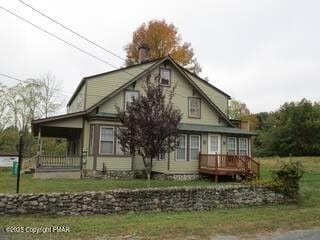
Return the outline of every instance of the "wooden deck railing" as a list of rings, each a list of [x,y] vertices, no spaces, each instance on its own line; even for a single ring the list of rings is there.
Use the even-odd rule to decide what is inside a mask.
[[[56,155],[39,155],[37,161],[37,168],[80,168],[80,156]]]
[[[230,169],[231,170],[242,170],[243,172],[252,171],[252,172],[255,176],[259,178],[260,174],[260,165],[259,163],[248,156],[233,155],[219,154],[199,154],[199,169],[202,168],[212,169],[217,171],[217,170],[221,169],[226,170]]]

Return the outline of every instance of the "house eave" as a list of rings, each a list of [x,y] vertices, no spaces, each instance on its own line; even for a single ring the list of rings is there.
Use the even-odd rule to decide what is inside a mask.
[[[232,127],[228,127],[215,125],[193,124],[187,123],[179,123],[178,126],[178,130],[183,131],[200,132],[204,132],[209,133],[207,132],[216,133],[226,134],[233,135],[245,135],[250,136],[257,135],[257,133],[241,129]]]

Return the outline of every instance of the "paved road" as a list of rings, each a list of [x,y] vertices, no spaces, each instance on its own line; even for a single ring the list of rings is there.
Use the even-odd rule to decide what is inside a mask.
[[[267,236],[256,236],[255,238],[251,238],[251,239],[260,240],[320,240],[320,229],[316,229],[314,230],[301,230],[291,231],[284,233],[277,233]],[[219,235],[221,236],[216,236],[210,239],[213,240],[238,240],[242,239],[234,236],[225,236]]]

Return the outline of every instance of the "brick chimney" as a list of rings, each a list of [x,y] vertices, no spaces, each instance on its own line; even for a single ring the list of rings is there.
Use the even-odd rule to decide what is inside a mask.
[[[149,44],[143,43],[139,46],[138,50],[139,52],[139,63],[142,63],[148,60],[149,58],[149,51],[150,49],[148,45]]]

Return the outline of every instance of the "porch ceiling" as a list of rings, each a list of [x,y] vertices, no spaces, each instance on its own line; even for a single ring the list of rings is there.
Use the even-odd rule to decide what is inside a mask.
[[[82,130],[83,124],[83,118],[84,112],[76,112],[78,113],[73,113],[56,116],[43,119],[32,120],[32,130],[34,135],[37,136],[39,133],[40,128],[41,130],[41,136],[46,137],[69,138],[79,138]]]
[[[35,136],[36,135],[37,135],[39,131],[39,128],[41,127],[41,137],[52,137],[59,138],[76,139],[80,138],[81,132],[82,129],[76,128],[59,127],[47,126],[37,126],[38,127],[35,127],[33,132]]]

